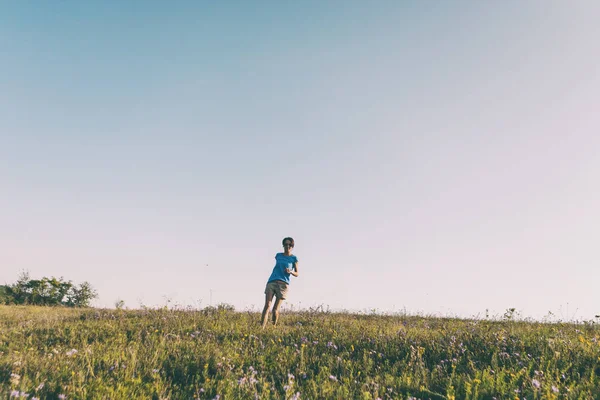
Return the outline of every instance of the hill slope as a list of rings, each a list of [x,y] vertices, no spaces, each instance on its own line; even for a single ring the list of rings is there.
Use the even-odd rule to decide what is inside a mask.
[[[0,306],[0,398],[26,394],[26,398],[109,399],[283,399],[401,399],[414,398],[429,399],[600,398],[598,328],[593,324],[547,324],[526,322],[446,319],[409,316],[388,316],[303,312],[282,314],[279,327],[259,328],[259,314],[208,308],[201,311],[72,309]]]

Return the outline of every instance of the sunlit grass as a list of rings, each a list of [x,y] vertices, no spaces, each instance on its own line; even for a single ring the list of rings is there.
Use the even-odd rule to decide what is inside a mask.
[[[509,321],[466,320],[410,316],[391,316],[312,312],[283,313],[278,327],[259,328],[259,313],[239,312],[210,308],[200,311],[166,310],[106,310],[0,306],[0,398],[14,397],[52,399],[62,396],[68,399],[252,399],[408,399],[516,399],[587,399],[600,398],[598,329],[595,324],[542,323]]]

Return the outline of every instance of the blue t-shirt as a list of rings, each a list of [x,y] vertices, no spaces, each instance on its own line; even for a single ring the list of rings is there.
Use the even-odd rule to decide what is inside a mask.
[[[293,271],[295,268],[295,264],[298,260],[295,255],[287,256],[282,253],[277,253],[275,257],[276,263],[274,267],[271,275],[268,280],[268,282],[279,280],[284,282],[288,284],[290,283],[290,274],[286,273],[286,267]]]

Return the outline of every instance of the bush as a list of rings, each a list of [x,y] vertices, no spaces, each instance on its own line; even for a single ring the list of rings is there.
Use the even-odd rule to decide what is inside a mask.
[[[71,281],[65,281],[62,277],[58,279],[54,277],[49,278],[45,277],[39,280],[31,279],[28,273],[22,273],[15,284],[0,286],[0,303],[5,304],[61,306],[76,307],[86,307],[90,305],[91,300],[97,297],[97,293],[93,288],[90,283],[84,282],[78,286],[74,285]]]

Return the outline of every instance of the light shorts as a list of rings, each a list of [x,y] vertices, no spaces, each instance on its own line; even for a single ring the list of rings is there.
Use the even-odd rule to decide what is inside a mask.
[[[264,294],[272,293],[277,299],[285,300],[287,295],[288,289],[288,284],[282,281],[277,280],[271,281],[267,283]]]

